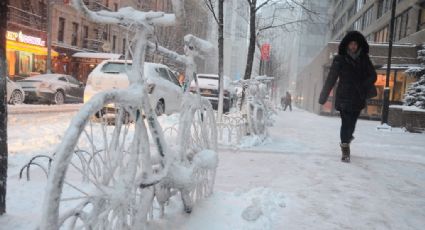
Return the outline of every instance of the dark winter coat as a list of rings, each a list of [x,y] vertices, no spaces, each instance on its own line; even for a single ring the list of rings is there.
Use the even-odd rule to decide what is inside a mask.
[[[335,56],[326,81],[320,94],[319,103],[323,104],[326,102],[330,92],[338,80],[338,86],[335,95],[336,99],[335,104],[335,108],[340,111],[342,110],[351,111],[360,111],[365,107],[367,98],[376,93],[376,89],[374,85],[377,78],[375,69],[368,55],[369,50],[369,46],[366,40],[362,34],[356,31],[351,31],[344,37],[339,46],[338,55]],[[354,60],[347,52],[348,44],[352,41],[356,41],[358,44],[361,51],[360,55]]]

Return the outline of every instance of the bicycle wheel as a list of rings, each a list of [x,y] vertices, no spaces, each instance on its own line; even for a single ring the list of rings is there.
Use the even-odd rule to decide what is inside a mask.
[[[192,177],[193,181],[192,185],[185,188],[186,190],[182,191],[182,198],[187,212],[191,211],[191,207],[194,201],[210,195],[213,191],[216,169],[218,165],[217,144],[217,132],[214,114],[211,104],[207,99],[197,97],[196,95],[186,95],[182,108],[182,112],[179,125],[179,142],[180,146],[179,153],[181,158],[189,167],[193,167],[193,172]]]
[[[142,109],[128,105],[138,105],[142,99],[143,93],[137,95],[133,92],[122,90],[98,94],[82,108],[72,121],[56,153],[49,176],[44,203],[40,229],[46,230],[69,229],[131,229],[135,227],[142,228],[145,223],[152,208],[154,196],[154,187],[141,188],[140,182],[152,175],[151,152],[147,130],[142,114]],[[106,105],[111,103],[115,103],[116,113],[96,119],[98,122],[92,122],[92,117]],[[114,126],[109,125],[111,116],[114,116]],[[126,122],[126,119],[131,119],[134,123]]]

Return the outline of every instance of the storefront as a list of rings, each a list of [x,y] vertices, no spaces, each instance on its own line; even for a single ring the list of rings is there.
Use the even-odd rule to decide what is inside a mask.
[[[22,31],[7,31],[6,36],[6,57],[8,65],[8,73],[11,79],[17,79],[34,75],[46,72],[46,65],[47,53],[46,42],[42,38],[28,35],[23,33]],[[58,53],[52,50],[52,57],[58,56]]]
[[[83,52],[79,52],[74,54],[73,53],[70,63],[70,70],[69,74],[75,77],[76,78],[80,81],[86,83],[87,79],[88,76],[95,67],[101,62],[105,60],[112,59],[119,59],[121,56],[121,54],[107,53],[97,53]]]
[[[390,89],[390,104],[394,104],[398,105],[402,104],[409,85],[417,80],[414,76],[410,75],[405,72],[409,66],[405,65],[401,66],[393,65],[390,74],[390,79],[389,83]],[[367,101],[367,107],[361,112],[361,117],[372,119],[379,119],[381,116],[386,78],[386,68],[385,66],[376,70],[377,72],[377,80],[375,84],[378,93],[376,97],[371,99]],[[328,114],[335,115],[337,112],[334,106],[335,101],[334,94],[334,90],[332,90],[327,103],[324,104],[321,108],[321,114]]]

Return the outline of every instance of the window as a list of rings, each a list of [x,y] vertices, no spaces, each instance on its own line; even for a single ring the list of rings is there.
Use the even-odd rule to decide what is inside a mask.
[[[74,22],[72,24],[72,36],[71,45],[76,46],[78,45],[78,34],[79,24]]]
[[[425,2],[424,5],[423,3],[419,12],[418,20],[417,31],[419,31],[425,29]]]
[[[131,70],[132,63],[121,63],[113,62],[109,62],[102,66],[101,71],[101,72],[106,73],[116,73],[116,74],[120,73],[124,73]]]
[[[170,81],[170,79],[167,72],[167,69],[163,68],[158,68],[157,67],[156,72],[159,73],[159,76],[164,79],[168,81]]]
[[[407,10],[396,17],[395,22],[395,27],[394,40],[397,41],[407,36],[408,22],[410,9]]]
[[[379,18],[383,16],[387,11],[391,9],[391,6],[392,0],[379,0],[378,5],[378,14],[377,18]]]
[[[66,78],[63,76],[61,77],[59,77],[58,80],[61,81],[67,82]]]
[[[356,12],[359,12],[361,9],[361,7],[362,9],[365,3],[365,0],[356,0]]]
[[[64,38],[65,24],[65,19],[61,17],[59,17],[58,33],[58,42],[64,42]]]
[[[116,3],[114,3],[114,11],[118,11],[118,4]]]
[[[66,76],[66,77],[69,83],[70,82],[72,84],[77,85],[81,84],[80,83],[78,80],[71,76]]]
[[[88,46],[88,39],[87,41],[88,37],[88,26],[83,26],[83,48],[87,48]]]
[[[122,54],[125,54],[126,48],[126,40],[124,37],[122,44]]]
[[[372,22],[373,12],[373,6],[371,7],[364,13],[363,18],[363,24],[362,28],[364,29],[368,27]]]
[[[116,35],[113,35],[112,40],[112,51],[115,52],[116,50]]]
[[[354,23],[354,30],[362,30],[362,17],[361,17],[357,19]]]
[[[375,42],[380,43],[384,43],[388,42],[388,28],[389,26],[388,25],[386,26],[380,30],[375,33]]]
[[[181,86],[174,73],[173,73],[169,70],[168,69],[168,73],[172,82],[178,86],[180,87]]]
[[[351,17],[355,15],[356,11],[355,4],[354,4],[349,8],[348,13],[348,18],[351,19]]]

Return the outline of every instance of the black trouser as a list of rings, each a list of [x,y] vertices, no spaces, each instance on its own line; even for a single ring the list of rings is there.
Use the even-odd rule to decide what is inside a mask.
[[[355,128],[357,120],[360,114],[360,111],[346,111],[342,110],[341,112],[340,110],[341,122],[341,126],[340,133],[341,143],[350,143],[350,142],[353,137],[353,135]]]
[[[292,106],[290,102],[289,104],[285,104],[284,109],[285,112],[287,108],[289,106],[291,112],[292,110]]]

